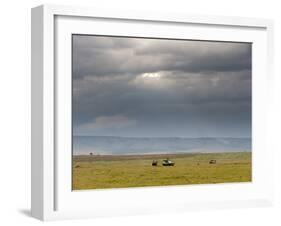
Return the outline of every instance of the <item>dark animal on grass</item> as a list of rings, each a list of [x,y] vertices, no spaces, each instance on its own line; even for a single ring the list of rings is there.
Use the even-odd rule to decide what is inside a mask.
[[[79,168],[80,166],[81,165],[76,165],[75,168]]]
[[[152,162],[152,166],[157,166],[158,162],[157,160],[153,160]]]
[[[211,160],[210,159],[209,164],[216,164],[216,160]]]

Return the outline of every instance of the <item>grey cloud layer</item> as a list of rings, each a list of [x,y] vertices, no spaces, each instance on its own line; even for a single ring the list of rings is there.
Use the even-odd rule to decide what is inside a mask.
[[[73,36],[73,117],[74,133],[79,134],[108,135],[137,136],[251,136],[251,45],[244,43],[234,43],[187,41],[126,38],[88,36]]]
[[[98,76],[122,74],[156,72],[160,70],[165,71],[200,72],[221,71],[226,71],[249,70],[251,66],[251,48],[250,44],[210,42],[182,41],[143,39],[131,39],[105,37],[79,36],[74,36],[74,43],[77,43],[73,46],[74,62],[74,78],[90,75],[93,76]]]

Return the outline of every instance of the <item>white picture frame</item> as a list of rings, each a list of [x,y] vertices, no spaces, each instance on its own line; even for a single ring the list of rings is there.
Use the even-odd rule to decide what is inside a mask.
[[[272,173],[273,154],[266,139],[267,117],[270,113],[269,100],[271,96],[272,85],[273,37],[273,24],[271,20],[249,18],[174,14],[168,13],[139,12],[92,9],[79,7],[44,5],[32,9],[32,187],[32,201],[31,212],[33,217],[43,220],[49,220],[138,214],[182,211],[199,209],[260,206],[271,205],[273,201],[273,188]],[[100,190],[94,190],[79,192],[73,192],[70,187],[71,175],[71,155],[69,151],[71,147],[71,128],[69,123],[71,116],[70,108],[71,70],[71,53],[70,40],[73,33],[148,37],[181,38],[226,41],[241,41],[253,43],[253,149],[253,183],[237,183],[214,185],[198,185],[120,189]],[[164,202],[162,197],[168,197]]]

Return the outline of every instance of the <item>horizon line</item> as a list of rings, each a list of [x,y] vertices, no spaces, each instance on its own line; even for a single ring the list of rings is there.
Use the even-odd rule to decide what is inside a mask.
[[[229,151],[225,151],[221,152],[217,151],[211,152],[213,151],[201,151],[183,152],[162,152],[156,153],[158,152],[144,153],[120,153],[116,154],[112,153],[106,154],[108,153],[98,154],[100,153],[94,154],[92,155],[95,156],[127,156],[144,155],[178,155],[195,154],[213,154],[230,153],[239,153],[252,152],[252,150],[250,150],[246,149],[248,150],[235,151],[231,150]],[[88,156],[90,152],[89,153],[85,153],[77,154],[74,153],[71,155],[76,156],[86,155]],[[78,153],[77,151],[76,153]]]
[[[80,136],[81,137],[108,137],[125,138],[188,138],[192,139],[203,138],[233,138],[240,139],[245,138],[250,139],[253,137],[238,137],[224,136],[226,137],[220,136],[203,136],[193,137],[175,136],[149,136],[151,137],[145,136],[119,136],[101,135],[81,135],[73,134],[72,136],[76,137]]]

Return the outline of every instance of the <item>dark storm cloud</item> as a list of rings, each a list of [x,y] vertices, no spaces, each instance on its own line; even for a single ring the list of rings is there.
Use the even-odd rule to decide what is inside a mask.
[[[84,36],[73,36],[73,115],[74,133],[79,134],[108,135],[139,136],[250,136],[251,130],[251,45],[244,43],[232,43],[185,41],[106,37]]]
[[[74,36],[73,59],[74,78],[84,77],[88,75],[95,76],[114,76],[118,74],[130,73],[134,74],[141,73],[156,72],[160,70],[166,71],[201,72],[220,71],[233,71],[250,69],[251,63],[251,56],[250,45],[239,43],[201,42],[191,41],[178,41],[164,40],[116,38],[106,37],[78,36]]]

